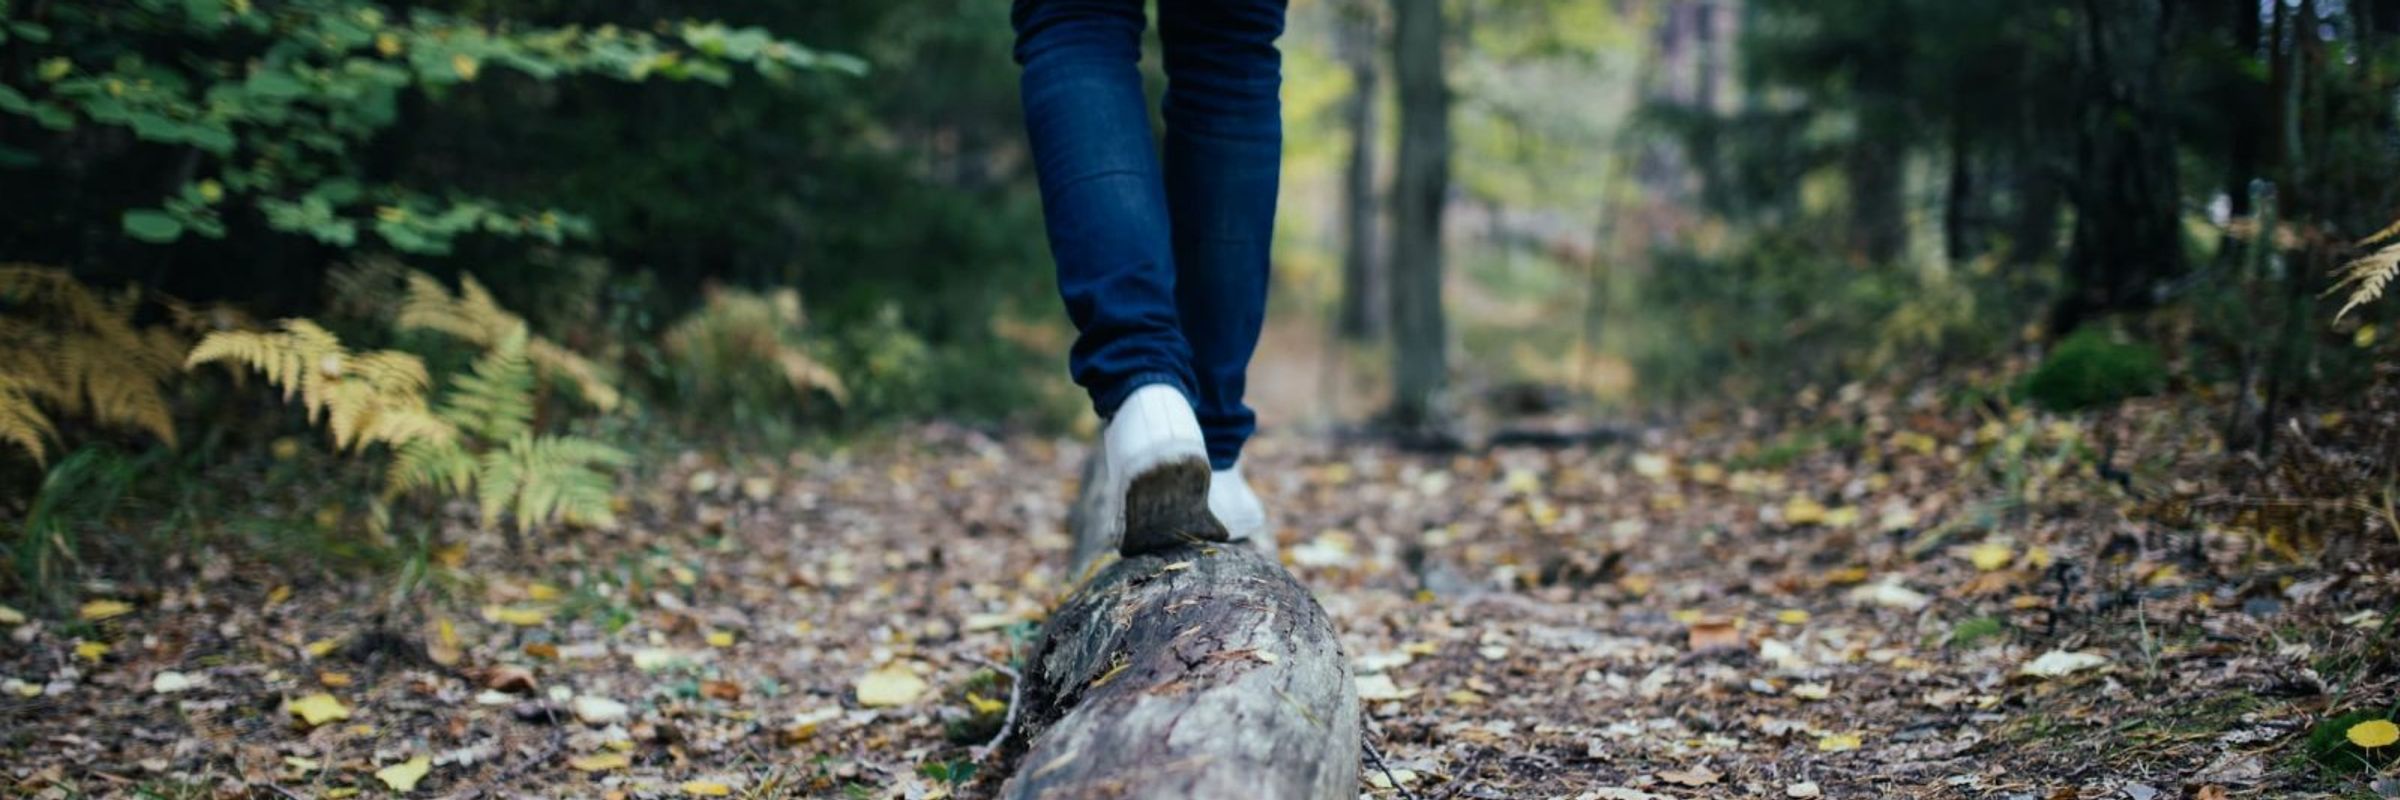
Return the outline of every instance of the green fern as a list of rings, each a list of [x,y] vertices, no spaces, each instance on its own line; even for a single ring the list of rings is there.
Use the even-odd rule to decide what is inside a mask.
[[[457,377],[440,413],[444,419],[488,442],[506,442],[531,431],[534,415],[535,378],[526,353],[526,336],[519,330],[477,359],[469,373]]]
[[[511,508],[517,529],[526,530],[555,518],[574,523],[609,525],[615,521],[611,506],[613,483],[609,473],[601,471],[601,467],[621,467],[630,463],[630,457],[624,452],[592,440],[569,436],[538,436],[528,433],[509,441],[506,447],[486,451],[480,458],[476,480],[478,499],[485,527],[495,524],[502,508]]]

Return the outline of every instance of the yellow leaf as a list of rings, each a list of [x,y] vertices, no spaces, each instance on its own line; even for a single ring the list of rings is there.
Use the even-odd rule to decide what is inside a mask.
[[[97,663],[110,652],[111,648],[106,642],[84,641],[77,644],[74,649],[76,656],[89,662]]]
[[[287,703],[288,712],[298,717],[307,727],[314,727],[333,721],[347,719],[351,716],[351,709],[329,694],[317,693]]]
[[[1782,511],[1784,524],[1793,526],[1810,525],[1823,523],[1826,519],[1828,511],[1825,506],[1811,498],[1804,496],[1792,496],[1784,505]]]
[[[555,586],[547,583],[537,582],[527,585],[526,589],[528,598],[538,602],[548,602],[556,599],[561,595],[561,591]]]
[[[712,631],[705,635],[707,643],[713,647],[722,648],[728,648],[734,645],[736,640],[733,633],[725,631]]]
[[[402,42],[396,35],[387,32],[378,34],[375,39],[375,46],[379,54],[388,58],[398,55],[402,49]]]
[[[487,606],[484,610],[484,615],[487,620],[522,627],[541,626],[548,622],[551,613],[549,609],[539,607],[517,606],[504,607],[496,606]]]
[[[348,798],[357,796],[361,791],[355,787],[337,787],[327,791],[324,796],[328,800],[341,800]]]
[[[27,617],[21,612],[5,605],[0,605],[0,625],[21,625],[27,621]]]
[[[265,600],[265,605],[270,607],[287,601],[291,596],[293,591],[289,584],[275,586],[271,589]]]
[[[731,795],[731,787],[723,783],[696,780],[684,782],[680,787],[686,795],[701,797],[722,797]]]
[[[134,610],[133,605],[117,600],[103,599],[86,602],[79,610],[79,618],[85,621],[101,621],[124,615]]]
[[[479,75],[480,67],[479,61],[474,57],[463,53],[453,54],[450,65],[461,80],[472,81]]]
[[[309,642],[304,648],[312,657],[323,658],[332,653],[340,644],[338,640],[329,638]]]
[[[1005,701],[995,700],[986,698],[975,692],[968,692],[965,699],[977,715],[990,715],[1000,713],[1006,710],[1007,706]]]
[[[871,708],[904,706],[914,703],[928,688],[927,683],[901,662],[894,662],[860,677],[855,684],[857,698],[861,705]]]
[[[2346,737],[2357,746],[2370,749],[2388,746],[2400,741],[2400,726],[2396,726],[2392,721],[2381,719],[2362,721],[2350,727],[2346,732]]]
[[[604,752],[575,757],[569,760],[568,765],[573,769],[585,772],[599,772],[626,768],[632,764],[631,755],[623,752]]]
[[[2008,542],[1994,539],[1986,541],[1973,547],[1969,553],[1969,559],[1978,570],[1989,572],[2004,568],[2015,560],[2014,547]]]
[[[1863,740],[1858,734],[1842,733],[1827,734],[1820,738],[1817,744],[1817,749],[1822,752],[1840,752],[1857,749],[1863,745]]]
[[[1808,611],[1800,609],[1785,609],[1777,612],[1776,619],[1781,623],[1794,625],[1805,624],[1812,618]]]
[[[429,772],[431,763],[427,756],[419,755],[406,761],[386,767],[377,771],[374,776],[394,791],[404,793],[412,791],[416,786]]]
[[[1793,686],[1790,690],[1791,695],[1799,699],[1813,701],[1827,699],[1830,695],[1830,687],[1820,683],[1804,683]]]

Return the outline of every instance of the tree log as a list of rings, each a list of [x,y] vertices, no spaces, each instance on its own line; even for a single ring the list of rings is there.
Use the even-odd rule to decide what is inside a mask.
[[[1331,620],[1305,588],[1273,561],[1242,545],[1181,545],[1168,550],[1112,563],[1072,596],[1049,620],[1023,675],[1026,750],[1001,794],[1008,798],[1220,798],[1247,800],[1351,800],[1358,795],[1360,702]]]

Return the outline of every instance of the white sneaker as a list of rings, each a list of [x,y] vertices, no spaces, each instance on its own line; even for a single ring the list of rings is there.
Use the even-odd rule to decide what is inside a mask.
[[[1227,541],[1226,528],[1209,513],[1210,471],[1203,437],[1190,403],[1180,392],[1168,385],[1152,384],[1133,391],[1104,428],[1096,471],[1086,489],[1099,489],[1090,522],[1102,524],[1101,536],[1115,531],[1119,552],[1128,556],[1158,551],[1186,541]]]
[[[1212,473],[1208,499],[1209,510],[1225,527],[1232,540],[1249,542],[1271,557],[1275,555],[1276,543],[1268,524],[1263,504],[1246,482],[1238,462],[1232,467]]]

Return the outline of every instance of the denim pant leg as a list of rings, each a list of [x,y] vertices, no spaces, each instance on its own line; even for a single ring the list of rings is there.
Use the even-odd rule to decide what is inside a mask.
[[[1166,191],[1173,224],[1173,251],[1177,268],[1176,295],[1184,338],[1192,350],[1197,410],[1214,467],[1230,467],[1255,429],[1255,415],[1243,401],[1247,369],[1263,328],[1282,145],[1280,56],[1275,43],[1284,27],[1286,0],[1159,0],[1159,21],[1169,85],[1164,102]]]
[[[1167,383],[1192,396],[1191,351],[1179,326],[1168,206],[1138,65],[1145,19],[1142,0],[1015,0],[1011,16],[1017,35],[1015,58],[1022,67],[1021,97],[1062,299],[1079,333],[1070,356],[1070,370],[1103,417],[1112,415],[1128,394],[1145,384]]]

